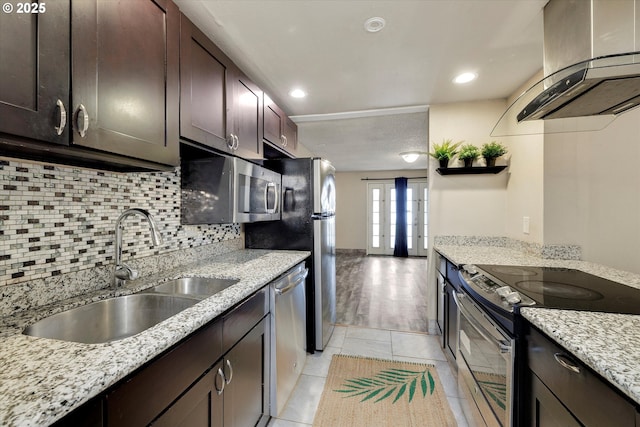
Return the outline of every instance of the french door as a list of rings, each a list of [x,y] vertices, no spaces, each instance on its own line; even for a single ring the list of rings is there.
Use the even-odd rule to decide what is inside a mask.
[[[397,213],[396,208],[396,195],[395,186],[392,181],[381,181],[373,183],[369,183],[367,188],[368,214],[367,226],[368,234],[367,250],[369,254],[392,255],[394,250]],[[428,219],[427,200],[428,195],[426,182],[409,182],[407,189],[406,210],[408,255],[413,256],[427,256],[427,223]]]

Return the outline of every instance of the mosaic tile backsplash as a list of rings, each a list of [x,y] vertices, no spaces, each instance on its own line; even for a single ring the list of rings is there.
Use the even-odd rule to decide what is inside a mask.
[[[240,224],[192,226],[183,226],[180,222],[180,168],[167,172],[139,173],[119,173],[72,167],[32,163],[0,158],[0,286],[30,281],[112,264],[114,259],[115,221],[124,210],[131,208],[146,208],[153,216],[161,232],[163,244],[153,247],[147,222],[137,215],[124,220],[123,246],[123,261],[240,238]]]

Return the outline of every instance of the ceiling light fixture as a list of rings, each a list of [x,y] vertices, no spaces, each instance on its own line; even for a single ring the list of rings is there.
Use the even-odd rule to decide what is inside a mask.
[[[305,91],[301,89],[298,88],[291,90],[289,93],[290,96],[296,98],[303,98],[307,95]]]
[[[413,163],[423,154],[428,154],[423,152],[417,151],[408,151],[410,152],[406,152],[400,153],[400,155],[405,162],[409,163]]]
[[[477,78],[477,74],[472,72],[466,72],[461,74],[460,74],[453,79],[453,82],[457,84],[463,84],[468,83],[476,79]]]
[[[384,27],[386,23],[386,22],[383,18],[379,17],[372,17],[365,21],[364,25],[365,31],[373,33],[381,31]]]

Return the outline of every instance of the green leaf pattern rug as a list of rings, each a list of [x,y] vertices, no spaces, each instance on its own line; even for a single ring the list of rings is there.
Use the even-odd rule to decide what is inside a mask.
[[[449,406],[434,365],[429,365],[341,355],[334,355],[331,364],[321,399],[314,421],[314,427],[401,426],[435,426],[456,426],[457,424]]]

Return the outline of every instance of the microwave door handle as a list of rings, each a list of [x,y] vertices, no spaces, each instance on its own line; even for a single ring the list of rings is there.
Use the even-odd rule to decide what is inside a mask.
[[[269,214],[277,213],[276,212],[278,204],[278,194],[276,184],[273,182],[268,182],[265,187],[265,195],[264,199],[265,207],[265,212]],[[274,201],[274,206],[271,210],[269,207],[269,202],[268,204],[269,196],[268,198],[270,188],[273,188],[275,196]]]
[[[470,325],[486,340],[491,342],[495,344],[501,353],[507,353],[511,351],[511,344],[504,340],[500,340],[492,336],[492,334],[488,331],[481,325],[477,324],[474,320],[474,316],[466,309],[463,304],[460,304],[460,299],[466,298],[464,297],[466,296],[457,292],[453,292],[453,296],[456,303],[457,304],[461,314],[468,320]]]

